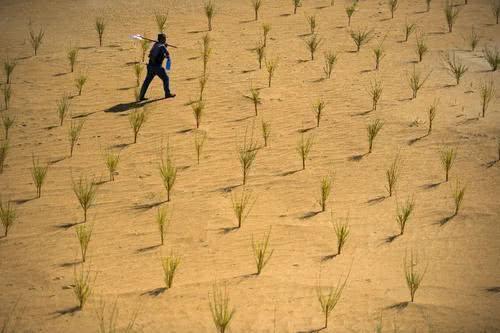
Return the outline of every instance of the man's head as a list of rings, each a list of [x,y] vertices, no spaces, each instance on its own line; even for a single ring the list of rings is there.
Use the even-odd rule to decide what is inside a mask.
[[[158,33],[158,38],[157,38],[159,43],[165,44],[166,42],[166,35],[164,33],[160,33],[159,35]]]

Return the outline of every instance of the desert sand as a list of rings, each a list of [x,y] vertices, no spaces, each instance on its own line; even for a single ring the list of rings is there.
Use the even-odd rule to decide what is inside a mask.
[[[205,113],[200,127],[208,136],[198,166],[194,147],[195,123],[189,102],[199,98],[198,79],[203,71],[199,44],[208,27],[201,0],[25,1],[4,0],[0,4],[0,59],[16,59],[10,107],[0,112],[16,119],[9,133],[10,148],[0,179],[2,201],[12,201],[18,216],[7,237],[0,238],[0,328],[9,316],[9,332],[98,332],[96,310],[102,302],[119,304],[118,327],[123,329],[137,310],[136,332],[216,332],[209,306],[213,283],[225,284],[235,311],[229,332],[315,332],[325,323],[316,292],[317,284],[334,286],[348,275],[347,283],[324,332],[373,332],[381,321],[383,332],[500,332],[500,227],[498,142],[500,120],[499,99],[494,97],[484,118],[480,116],[479,81],[491,79],[500,90],[500,72],[492,72],[483,55],[483,46],[500,47],[500,28],[491,12],[489,1],[471,0],[463,4],[452,33],[448,33],[442,1],[434,0],[428,13],[424,1],[402,0],[392,20],[386,1],[361,0],[348,28],[345,10],[348,1],[305,0],[294,16],[292,0],[264,0],[256,22],[250,0],[217,0],[205,95]],[[149,88],[148,117],[135,144],[127,115],[139,106],[134,103],[135,79],[132,66],[142,59],[139,43],[129,37],[134,33],[156,38],[155,11],[168,12],[167,34],[173,63],[170,77],[175,99],[163,100],[161,82],[157,77]],[[81,269],[80,247],[74,230],[84,217],[72,187],[72,178],[94,177],[98,183],[97,198],[86,223],[94,225],[84,268],[90,270],[93,293],[81,312],[72,290],[74,273]],[[242,191],[238,150],[247,129],[261,146],[261,119],[272,124],[269,145],[259,149],[245,187],[256,197],[256,202],[239,230],[230,199]],[[58,127],[57,100],[65,93],[71,93],[72,120],[85,123],[73,156],[69,158],[68,132],[70,116]],[[160,150],[168,140],[178,172],[169,203],[159,174]],[[263,23],[272,24],[266,49],[268,59],[279,58],[279,65],[269,89],[266,68],[259,70],[254,47],[261,37]],[[405,280],[404,259],[413,250],[427,271],[412,303]],[[275,251],[260,275],[256,276],[251,240],[264,237],[272,226],[269,248]],[[397,204],[413,196],[416,207],[403,236],[387,241],[399,232],[395,217]],[[416,63],[415,33],[404,43],[404,22],[415,22],[430,48],[421,63]],[[458,86],[444,67],[442,55],[452,50],[468,69]],[[165,291],[161,258],[172,252],[182,257],[172,287]],[[41,198],[37,198],[31,175],[32,154],[49,167]],[[312,62],[304,41],[310,37],[306,15],[316,14],[321,44]],[[159,206],[169,206],[173,217],[162,247],[154,217]],[[398,152],[401,159],[401,175],[394,195],[387,197],[386,172]],[[340,255],[336,256],[337,242],[332,223],[349,215],[350,235]],[[326,211],[319,212],[320,180],[333,171],[335,176]],[[357,53],[348,31],[365,28],[374,29],[374,38]],[[302,134],[315,136],[305,171],[295,148]],[[414,68],[431,76],[413,100],[407,76]],[[440,157],[442,147],[455,147],[458,155],[446,183]],[[108,149],[121,154],[115,181],[110,181],[102,155]],[[458,180],[467,187],[459,214],[453,217],[452,185]],[[42,26],[46,35],[36,57],[28,41],[29,19],[36,32]],[[378,118],[385,123],[368,155],[366,125]],[[375,77],[383,82],[383,94],[375,111],[367,90]],[[330,79],[325,79],[323,52],[334,49],[339,56]],[[436,98],[440,99],[432,133],[427,137],[427,111]],[[66,53],[71,44],[80,47],[75,72],[70,74]],[[372,49],[386,36],[383,46],[387,54],[376,72]],[[251,85],[259,89],[262,100],[257,117],[248,96]],[[100,48],[94,24],[99,15],[107,21],[103,44]],[[318,129],[312,106],[319,98],[327,103]],[[89,76],[81,96],[77,96],[74,79],[82,71]],[[474,52],[464,39],[472,28],[482,37]]]

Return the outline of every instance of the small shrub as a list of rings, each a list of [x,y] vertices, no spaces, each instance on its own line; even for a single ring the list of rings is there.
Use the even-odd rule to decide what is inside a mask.
[[[316,15],[310,15],[306,17],[307,19],[308,24],[310,28],[310,33],[314,35],[317,27],[317,22]]]
[[[337,242],[337,255],[341,254],[342,250],[346,243],[350,233],[349,218],[349,216],[346,217],[344,222],[340,221],[336,221],[333,219],[333,215],[332,214],[331,222],[336,236]]]
[[[199,100],[200,102],[203,100],[203,96],[206,86],[206,85],[208,81],[208,74],[203,74],[199,79],[199,85],[200,91]]]
[[[164,240],[169,227],[171,222],[171,213],[169,213],[168,207],[165,206],[163,207],[158,208],[156,216],[156,222],[158,226],[159,234],[160,232],[161,245],[164,245]]]
[[[258,17],[260,7],[262,6],[263,0],[251,0],[253,9],[254,11],[255,17],[255,21],[257,21],[259,17],[259,15]]]
[[[255,241],[252,235],[252,247],[255,261],[257,270],[257,275],[260,275],[261,271],[265,267],[272,255],[274,250],[268,250],[271,229],[267,234],[265,239],[260,241]]]
[[[262,130],[262,134],[264,141],[264,147],[267,147],[271,133],[271,126],[270,122],[265,122],[267,121],[262,120],[261,125]]]
[[[204,11],[208,21],[208,30],[211,31],[212,31],[212,24],[213,18],[215,15],[216,10],[215,6],[215,2],[211,0],[210,0],[206,2],[204,6]]]
[[[500,0],[490,0],[491,8],[492,13],[496,20],[496,24],[499,24],[500,10]]]
[[[82,91],[84,86],[86,83],[88,78],[86,74],[81,73],[75,80],[75,84],[78,91],[78,96],[81,96]]]
[[[209,304],[212,316],[213,321],[216,327],[218,333],[226,333],[226,332],[233,317],[236,310],[230,305],[230,301],[226,285],[223,289],[215,284],[214,283],[212,296],[209,293]]]
[[[372,100],[372,110],[376,110],[377,108],[378,103],[381,97],[383,90],[382,82],[379,80],[375,79],[370,83],[370,87],[369,94]]]
[[[418,60],[420,63],[423,59],[423,56],[428,53],[429,50],[425,39],[423,34],[417,34],[416,39],[416,52],[418,56]]]
[[[426,3],[427,7],[426,8],[427,12],[429,12],[431,7],[431,0],[426,0]]]
[[[472,51],[476,51],[475,50],[481,39],[481,36],[475,31],[474,27],[471,28],[471,32],[466,38],[467,42],[471,48]]]
[[[197,164],[199,165],[202,152],[207,137],[206,132],[202,131],[197,131],[195,135],[195,147],[197,158]]]
[[[140,85],[141,75],[143,71],[143,68],[141,64],[139,63],[135,63],[133,67],[134,73],[136,80],[136,87],[139,87]]]
[[[489,82],[481,81],[480,84],[479,89],[481,105],[482,109],[482,117],[484,118],[489,105],[491,101],[495,95],[495,88],[493,80],[487,81]]]
[[[394,13],[397,9],[399,6],[399,0],[388,0],[388,6],[391,13],[391,19],[394,18]]]
[[[375,60],[375,70],[377,70],[379,69],[381,60],[385,57],[386,53],[383,47],[382,48],[382,43],[380,44],[374,48],[373,49],[374,56]]]
[[[456,20],[457,19],[460,12],[460,8],[456,6],[455,5],[454,0],[446,0],[444,11],[449,31],[451,33],[453,29],[453,25],[455,24]]]
[[[302,162],[302,170],[305,170],[306,166],[306,161],[309,155],[314,143],[314,137],[312,134],[306,137],[305,137],[303,133],[302,132],[300,140],[298,141],[296,150],[301,158]]]
[[[331,286],[327,288],[326,293],[324,293],[323,289],[318,281],[318,285],[316,289],[317,297],[321,307],[322,312],[324,316],[325,320],[324,328],[328,328],[328,320],[331,313],[333,311],[341,297],[343,291],[346,285],[348,277],[342,282],[340,280],[336,287]]]
[[[30,22],[29,27],[29,41],[36,57],[38,50],[42,44],[45,32],[42,26],[40,28],[37,34],[33,29],[33,28]]]
[[[256,200],[253,196],[251,192],[244,188],[239,196],[236,194],[232,194],[231,198],[232,202],[232,207],[235,215],[237,219],[238,224],[237,228],[241,228],[242,223],[245,221],[248,216],[254,205]]]
[[[164,33],[166,29],[166,27],[168,16],[168,10],[167,13],[163,13],[157,12],[154,14],[155,18],[155,21],[157,25],[158,30],[160,33]]]
[[[10,105],[10,100],[12,95],[12,91],[11,84],[4,84],[2,88],[2,91],[4,96],[4,100],[5,110],[8,110]]]
[[[174,163],[172,158],[169,144],[168,143],[166,150],[165,156],[162,156],[160,165],[159,169],[163,184],[167,192],[167,201],[170,201],[171,192],[175,184],[177,173],[177,168]]]
[[[105,159],[106,166],[108,170],[109,174],[109,179],[110,181],[114,181],[114,175],[116,174],[120,158],[119,153],[114,153],[110,151],[107,151],[104,157]]]
[[[169,289],[172,287],[173,280],[175,275],[175,273],[179,265],[181,260],[180,257],[176,256],[175,254],[171,253],[169,256],[162,258],[162,264],[164,275],[164,280],[166,288]]]
[[[500,52],[498,48],[497,47],[490,49],[487,45],[483,50],[485,58],[489,64],[492,71],[496,71],[497,70],[500,63]]]
[[[271,30],[271,25],[266,23],[262,25],[263,33],[263,44],[265,48],[267,45],[267,40],[269,33]]]
[[[400,235],[403,235],[406,225],[408,222],[415,208],[415,201],[412,196],[412,198],[408,198],[403,205],[401,205],[397,204],[396,215],[396,220],[400,230]]]
[[[423,271],[419,269],[420,265],[416,256],[411,251],[410,257],[408,262],[407,254],[405,255],[404,264],[406,284],[410,292],[410,296],[411,302],[414,302],[415,293],[419,288],[427,270],[427,266]]]
[[[99,46],[103,47],[102,46],[103,37],[106,26],[106,23],[104,19],[105,18],[99,17],[95,19],[95,28],[98,35],[99,42]]]
[[[327,79],[331,78],[331,75],[335,64],[336,64],[338,57],[337,53],[333,51],[329,51],[324,53],[325,61],[325,65],[323,69]]]
[[[280,59],[276,58],[272,60],[266,60],[265,65],[266,63],[266,67],[268,74],[268,87],[271,87],[272,79],[278,66],[279,60]]]
[[[378,119],[377,118],[374,122],[370,123],[367,127],[367,131],[369,148],[368,153],[372,153],[373,144],[375,137],[376,137],[383,126],[383,122]]]
[[[453,148],[443,148],[440,153],[440,157],[441,163],[445,172],[445,181],[448,182],[449,178],[449,172],[451,169],[456,158],[457,153],[455,149]]]
[[[101,300],[96,310],[96,315],[99,325],[98,333],[116,333],[120,332],[127,333],[131,333],[135,332],[134,328],[138,313],[138,310],[134,311],[128,322],[126,327],[120,330],[117,323],[118,319],[118,315],[119,309],[118,310],[117,300],[114,301],[111,308],[109,312],[109,317],[110,318],[106,319],[106,304],[101,298]]]
[[[84,125],[84,121],[76,122],[78,121],[71,120],[70,128],[68,133],[68,137],[70,145],[70,157],[72,157],[74,149],[74,148],[80,137],[80,135]]]
[[[81,224],[81,225],[76,226],[76,234],[80,245],[82,260],[83,263],[84,261],[85,263],[88,246],[90,242],[92,235],[93,227],[89,225],[85,224]]]
[[[211,39],[208,33],[203,36],[202,41],[202,51],[201,53],[203,61],[203,76],[205,76],[207,72],[208,61],[209,61],[212,51],[211,43]]]
[[[2,174],[3,173],[4,165],[8,152],[9,148],[9,144],[7,140],[4,140],[0,145],[0,174]]]
[[[11,82],[11,80],[12,74],[17,64],[16,61],[10,59],[6,59],[4,62],[4,70],[6,78],[6,84],[10,84]]]
[[[239,155],[239,159],[242,171],[243,177],[242,183],[245,185],[250,171],[256,158],[258,151],[258,147],[256,142],[253,137],[253,133],[249,136],[247,135],[247,131],[246,129],[243,144],[239,147],[238,151]]]
[[[90,270],[85,270],[83,264],[78,274],[77,274],[75,266],[74,272],[73,285],[72,284],[73,291],[77,299],[79,305],[78,306],[80,310],[83,310],[84,306],[91,295],[93,290],[93,286],[92,285],[94,281],[91,281],[90,276]]]
[[[355,12],[356,11],[357,1],[355,1],[351,4],[352,5],[345,8],[346,14],[348,18],[348,26],[350,26],[351,22],[351,18]]]
[[[302,5],[302,0],[292,0],[294,7],[294,14],[298,13],[297,12],[298,7],[301,7]]]
[[[413,99],[417,97],[418,92],[423,86],[428,79],[431,73],[430,71],[425,77],[422,77],[422,76],[421,72],[416,70],[416,69],[415,65],[413,68],[413,72],[409,73],[408,78],[409,84],[413,94],[412,97]]]
[[[400,159],[399,155],[397,155],[391,164],[388,170],[386,170],[386,176],[387,184],[386,188],[390,198],[395,190],[400,174]]]
[[[437,110],[438,100],[434,100],[434,102],[429,108],[428,113],[428,117],[429,123],[427,136],[428,134],[429,136],[432,131],[433,122],[436,116]]]
[[[357,48],[355,52],[359,52],[361,47],[369,42],[372,38],[373,34],[373,30],[368,30],[365,28],[364,30],[352,31],[351,30],[350,35],[354,42]]]
[[[67,53],[67,58],[69,62],[70,66],[70,72],[73,73],[74,71],[74,66],[75,66],[78,54],[78,48],[76,47],[70,47],[70,48]]]
[[[468,71],[468,67],[463,64],[460,60],[456,58],[455,54],[453,52],[453,55],[447,54],[447,55],[444,59],[445,64],[450,75],[455,78],[456,82],[456,85],[459,85],[461,77]]]
[[[130,125],[133,131],[134,137],[134,142],[133,140],[134,145],[137,141],[137,138],[140,130],[147,120],[148,116],[147,111],[145,110],[139,110],[137,109],[132,112],[128,115]]]
[[[322,43],[322,39],[320,38],[315,34],[313,34],[310,38],[305,41],[307,47],[311,55],[311,60],[314,60],[314,55],[317,50],[321,44]]]
[[[324,212],[326,209],[326,204],[331,193],[331,190],[333,182],[333,176],[334,175],[330,174],[321,179],[320,190],[320,197],[318,201],[321,207],[321,211]]]
[[[318,100],[313,106],[313,110],[316,120],[316,127],[319,127],[321,118],[322,118],[323,111],[326,106],[326,102],[325,102],[322,100]]]
[[[258,114],[258,105],[261,104],[262,100],[260,96],[260,92],[258,89],[251,87],[250,90],[250,94],[249,99],[253,102],[254,106],[255,116],[259,115]]]
[[[459,215],[458,214],[464,198],[466,187],[461,185],[461,183],[457,180],[455,185],[452,189],[452,193],[454,202],[454,212],[453,216]]]
[[[404,29],[405,37],[404,41],[407,42],[410,36],[416,29],[416,24],[414,23],[409,23],[406,21]]]
[[[15,119],[13,118],[11,118],[7,115],[3,115],[2,118],[2,122],[4,130],[4,139],[7,140],[8,140],[9,132],[10,129],[13,125],[15,121]]]
[[[204,113],[204,106],[205,108],[204,102],[200,100],[201,101],[196,102],[191,105],[192,106],[193,114],[195,118],[196,124],[196,128],[198,129],[200,125],[202,117]]]
[[[265,45],[263,41],[259,41],[256,46],[255,49],[256,55],[257,53],[257,57],[259,64],[259,69],[263,68],[262,67],[262,61],[264,60],[265,56]]]
[[[0,197],[0,220],[4,228],[4,237],[8,237],[8,232],[12,225],[15,223],[17,215],[16,216],[16,211],[14,207],[11,203],[10,201],[4,202],[3,202]]]
[[[43,166],[40,164],[38,159],[35,160],[34,154],[32,157],[32,162],[31,175],[37,191],[37,198],[41,198],[41,192],[43,184],[45,181],[46,176],[48,169],[48,165]]]
[[[60,126],[62,126],[67,114],[69,113],[70,105],[69,95],[68,94],[64,94],[57,103],[57,116],[58,114],[59,122]]]
[[[87,213],[88,209],[94,205],[96,198],[97,190],[97,186],[95,183],[93,178],[88,179],[83,177],[79,177],[78,181],[73,181],[73,190],[84,213],[84,222],[88,221],[87,220]]]

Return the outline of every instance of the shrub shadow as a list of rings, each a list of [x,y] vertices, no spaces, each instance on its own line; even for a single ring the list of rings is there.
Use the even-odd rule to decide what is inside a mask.
[[[150,251],[155,249],[162,246],[160,245],[162,244],[157,244],[155,245],[149,246],[137,249],[136,252],[137,253],[142,253]]]
[[[303,220],[311,218],[321,213],[321,211],[310,211],[305,213],[300,217],[298,218],[302,220]]]
[[[133,208],[137,210],[148,210],[155,207],[159,206],[167,202],[165,199],[164,201],[160,201],[152,203],[140,204],[135,204]]]
[[[422,188],[427,190],[432,189],[439,186],[441,183],[442,182],[438,182],[436,183],[431,183],[422,185]]]
[[[65,223],[56,225],[55,228],[62,229],[68,229],[72,227],[86,222],[83,221],[81,222]]]
[[[450,222],[456,215],[454,214],[452,215],[451,215],[442,219],[438,222],[440,226],[443,226]]]
[[[390,309],[399,310],[399,311],[405,309],[409,304],[409,302],[407,301],[405,302],[396,303],[387,307],[386,308],[386,309]]]
[[[321,258],[321,262],[325,262],[333,259],[337,256],[338,256],[338,253],[334,254],[324,256]]]
[[[300,133],[306,133],[316,128],[316,126],[314,126],[312,127],[300,129],[297,131]]]
[[[26,203],[33,200],[37,199],[36,195],[35,197],[24,199],[19,199],[13,200],[13,202],[19,205]]]
[[[484,289],[488,292],[493,293],[500,293],[500,286],[495,286],[497,287],[492,287]]]
[[[301,169],[296,169],[298,170],[287,171],[280,174],[280,176],[284,176],[283,177],[291,175],[301,171]]]
[[[160,288],[156,288],[149,291],[147,291],[141,294],[141,296],[147,295],[149,296],[156,297],[164,293],[167,289],[166,287],[158,287]]]
[[[385,196],[379,196],[372,199],[369,199],[366,203],[371,205],[379,203],[383,201],[388,197]]]
[[[52,160],[47,163],[50,165],[55,164],[64,160],[68,158],[68,156],[66,156]]]
[[[316,333],[321,331],[325,329],[326,329],[326,327],[322,327],[322,328],[307,330],[301,331],[297,331],[297,333]]]
[[[397,235],[393,235],[386,238],[385,239],[385,243],[391,243],[395,240],[400,236],[402,235],[398,234]]]
[[[59,266],[62,267],[72,267],[77,265],[81,263],[81,262],[79,259],[78,261],[74,261],[63,263]]]
[[[230,233],[239,229],[237,226],[233,226],[231,227],[225,227],[220,229],[220,233],[222,234],[226,234]]]
[[[56,312],[52,313],[58,316],[68,315],[72,315],[76,312],[80,310],[80,307],[78,306],[73,306],[75,307],[70,307],[65,309],[54,311]]]
[[[492,160],[494,161],[487,162],[485,166],[487,167],[485,168],[490,168],[494,166],[499,160]]]
[[[353,161],[357,162],[361,161],[364,157],[368,155],[368,153],[366,153],[362,154],[354,155],[348,158],[349,161]]]
[[[216,191],[224,193],[229,193],[233,191],[235,189],[243,185],[239,184],[238,185],[234,185],[223,187],[219,189],[216,190]]]
[[[412,139],[411,138],[408,142],[408,145],[412,145],[419,141],[428,136],[428,134],[425,134],[425,135]]]
[[[63,76],[68,74],[70,73],[64,72],[62,73],[57,73],[52,76],[57,77]]]

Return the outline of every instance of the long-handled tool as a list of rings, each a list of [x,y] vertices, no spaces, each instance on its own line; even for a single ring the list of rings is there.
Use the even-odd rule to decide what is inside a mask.
[[[151,39],[145,37],[139,34],[138,34],[130,36],[133,39],[142,40],[146,40],[148,41],[157,43],[158,41]],[[166,45],[173,48],[177,48],[177,46],[170,44],[166,43]]]

